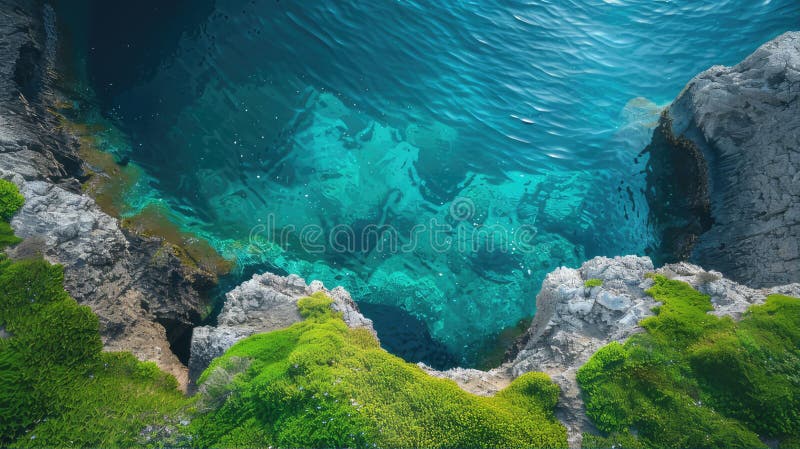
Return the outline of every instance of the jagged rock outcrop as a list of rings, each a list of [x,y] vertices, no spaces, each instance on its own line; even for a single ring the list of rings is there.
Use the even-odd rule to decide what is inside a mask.
[[[213,359],[221,355],[236,342],[253,334],[282,329],[302,320],[297,307],[297,300],[322,290],[335,301],[330,305],[336,312],[341,312],[344,320],[352,328],[366,328],[375,334],[371,321],[363,316],[347,291],[340,286],[328,291],[320,281],[312,281],[308,286],[303,279],[295,275],[281,276],[269,273],[255,275],[226,294],[226,301],[218,317],[216,326],[204,326],[195,328],[191,340],[190,376],[194,381],[210,363]]]
[[[653,315],[652,308],[659,304],[644,292],[652,285],[652,280],[647,277],[647,273],[658,273],[670,278],[687,282],[699,291],[709,295],[714,306],[713,314],[730,316],[737,320],[750,305],[763,303],[769,294],[778,293],[794,296],[800,295],[800,283],[765,289],[752,289],[725,278],[719,272],[709,271],[685,262],[668,265],[656,270],[648,257],[625,256],[613,258],[597,257],[586,262],[578,269],[560,268],[548,274],[537,297],[537,309],[535,318],[516,348],[517,352],[513,359],[490,371],[458,368],[441,372],[423,366],[430,374],[452,379],[466,390],[476,394],[491,395],[525,372],[540,371],[547,373],[562,388],[561,397],[555,414],[567,427],[571,447],[580,447],[581,433],[593,430],[593,426],[586,416],[579,388],[575,377],[578,369],[601,347],[613,341],[621,342],[643,330],[638,324],[642,319]],[[601,286],[588,287],[585,282],[591,279],[603,281]]]
[[[78,179],[83,175],[83,163],[78,156],[76,140],[65,132],[48,109],[56,99],[51,86],[56,72],[54,64],[56,43],[55,16],[52,10],[38,1],[16,0],[0,0],[0,140],[0,177],[16,183],[26,200],[23,207],[11,222],[16,234],[26,240],[8,252],[13,257],[26,257],[42,254],[48,261],[64,265],[66,290],[79,302],[90,306],[100,319],[101,334],[106,350],[127,350],[143,360],[154,361],[164,370],[174,375],[184,387],[188,382],[188,370],[176,355],[173,348],[202,318],[207,303],[202,294],[215,283],[212,275],[185,265],[175,253],[176,249],[156,238],[146,238],[124,233],[115,219],[102,212],[92,199],[82,193]]]
[[[691,262],[719,271],[734,280],[760,287],[800,281],[800,32],[787,32],[762,46],[734,67],[714,66],[693,78],[664,114],[651,144],[645,151],[649,154],[647,195],[653,223],[662,235],[663,259],[673,261],[688,258]]]
[[[559,268],[547,276],[537,297],[537,310],[532,324],[520,340],[517,355],[509,365],[512,378],[529,371],[544,371],[563,389],[556,414],[568,428],[571,443],[580,433],[594,428],[583,411],[582,396],[575,377],[577,371],[598,349],[612,341],[622,341],[642,329],[637,325],[642,318],[652,315],[652,309],[657,303],[644,292],[652,284],[644,275],[655,270],[648,257],[625,256],[612,259],[598,257],[584,263],[580,269]],[[603,281],[600,287],[587,287],[585,282],[591,279]]]

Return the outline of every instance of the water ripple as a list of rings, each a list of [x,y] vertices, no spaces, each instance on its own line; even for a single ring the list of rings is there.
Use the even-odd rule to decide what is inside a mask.
[[[642,253],[649,238],[645,208],[636,202],[642,188],[641,161],[636,160],[660,111],[695,74],[714,64],[735,64],[763,42],[800,24],[800,3],[795,0],[495,0],[408,0],[363,2],[244,0],[195,0],[188,15],[154,15],[151,10],[137,10],[133,2],[97,2],[89,65],[101,100],[137,144],[130,157],[150,175],[149,194],[191,211],[182,223],[248,262],[259,257],[242,253],[242,236],[269,213],[276,213],[287,225],[317,224],[327,229],[338,222],[364,228],[373,219],[405,229],[448,209],[448,203],[465,197],[474,203],[476,228],[490,223],[536,227],[536,255],[417,252],[396,257],[359,253],[313,257],[291,249],[263,256],[273,266],[345,285],[374,302],[387,301],[427,320],[433,336],[461,354],[463,347],[532,312],[535,292],[546,272],[596,254]]]

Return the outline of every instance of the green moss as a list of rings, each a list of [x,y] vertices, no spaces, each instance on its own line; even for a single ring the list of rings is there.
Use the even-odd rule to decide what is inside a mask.
[[[566,447],[566,430],[555,419],[552,413],[560,390],[542,373],[530,373],[522,376],[494,397],[480,397],[468,394],[451,381],[431,377],[415,365],[407,363],[381,349],[373,336],[364,329],[349,329],[338,314],[331,312],[329,298],[320,293],[300,300],[298,304],[305,320],[286,329],[254,336],[239,342],[211,364],[200,379],[204,392],[201,402],[214,405],[210,412],[195,419],[192,425],[193,444],[199,447],[237,446],[322,447],[517,447]]]
[[[21,208],[24,203],[24,197],[20,194],[16,185],[9,181],[0,179],[0,220],[7,222],[10,221],[14,214]]]
[[[764,447],[758,435],[788,441],[800,435],[800,369],[800,300],[776,295],[770,296],[765,305],[752,307],[740,322],[707,314],[712,308],[709,297],[698,292],[685,283],[654,275],[654,286],[647,292],[662,303],[654,316],[641,321],[647,332],[631,337],[625,344],[611,343],[597,352],[578,372],[577,378],[583,390],[588,415],[605,436],[587,435],[584,447],[601,447],[608,444],[625,447]]]
[[[0,339],[0,445],[15,447],[123,447],[137,444],[141,430],[148,424],[164,425],[166,416],[177,416],[189,403],[178,390],[174,378],[158,370],[154,364],[138,362],[130,353],[104,353],[98,332],[98,320],[88,307],[78,305],[63,289],[63,270],[40,259],[15,262],[0,260],[0,325],[11,337]]]
[[[320,291],[315,293],[310,296],[305,297],[298,300],[297,306],[301,316],[305,318],[316,318],[329,316],[330,306],[333,302],[332,299]]]
[[[8,223],[14,215],[22,206],[25,202],[25,198],[20,193],[15,184],[4,179],[0,179],[0,250],[18,243],[23,240],[14,235],[14,231]]]
[[[584,287],[587,288],[599,287],[603,285],[603,281],[600,279],[596,279],[592,278],[594,279],[589,279],[584,283]]]
[[[21,208],[24,203],[24,197],[20,194],[16,185],[6,180],[0,179],[0,250],[18,243],[22,240],[15,236],[13,230],[8,222],[9,222],[15,213]]]
[[[13,231],[9,223],[0,220],[0,250],[18,243],[21,242],[21,239],[15,236]]]
[[[585,449],[607,449],[611,448],[618,449],[645,449],[646,447],[644,443],[635,436],[627,432],[623,433],[614,433],[607,436],[602,436],[585,433],[583,436],[582,447]]]

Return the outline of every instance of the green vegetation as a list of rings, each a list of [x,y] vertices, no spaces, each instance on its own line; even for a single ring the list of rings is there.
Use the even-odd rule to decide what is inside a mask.
[[[0,220],[6,222],[10,221],[11,217],[21,208],[24,202],[24,197],[20,194],[16,185],[9,181],[0,179]]]
[[[187,401],[177,389],[177,383],[174,378],[160,371],[154,364],[139,362],[129,353],[104,353],[98,331],[98,320],[88,307],[78,305],[63,289],[63,270],[42,260],[14,262],[7,260],[0,261],[0,325],[10,337],[0,338],[0,445],[15,447],[129,446],[137,443],[139,432],[148,424],[166,425],[164,416],[178,416]]]
[[[0,381],[0,447],[93,447],[128,446],[136,444],[142,429],[148,424],[165,425],[165,416],[177,416],[188,402],[178,390],[175,379],[159,370],[154,364],[138,362],[130,353],[104,353],[98,330],[98,320],[88,307],[78,305],[63,289],[63,270],[40,259],[13,261],[0,254]],[[0,192],[0,204],[8,207],[3,211],[13,214],[22,204],[15,199],[18,194],[15,185],[2,181]],[[0,222],[0,246],[18,242],[7,222]]]
[[[16,185],[9,181],[0,179],[0,250],[18,243],[22,240],[15,236],[10,224],[8,223],[15,213],[21,208],[24,203],[24,197],[20,194]]]
[[[15,236],[13,231],[9,223],[4,221],[0,221],[0,250],[9,246],[15,245],[21,241],[21,239]]]
[[[603,285],[603,281],[600,279],[589,279],[584,283],[584,287],[587,288],[599,287]]]
[[[367,329],[350,329],[330,307],[331,299],[321,293],[299,300],[298,307],[305,320],[286,329],[250,337],[232,347],[202,374],[200,395],[188,399],[178,391],[175,379],[128,353],[103,353],[97,318],[88,307],[78,305],[63,289],[63,270],[40,259],[13,261],[0,253],[0,447],[129,447],[133,445],[223,447],[566,447],[566,431],[553,414],[560,390],[544,373],[526,373],[494,397],[479,397],[464,392],[452,381],[433,378],[417,367],[385,352]],[[684,283],[657,276],[649,293],[662,303],[654,316],[641,322],[647,332],[600,349],[577,374],[584,392],[588,414],[604,435],[584,435],[586,448],[715,447],[764,447],[758,436],[779,440],[781,447],[798,447],[800,431],[800,300],[772,294],[764,305],[752,307],[740,322],[707,314],[711,300]],[[22,205],[16,186],[0,181],[0,248],[20,242],[7,222]],[[184,417],[193,421],[186,428],[179,425]],[[586,282],[588,288],[603,282],[593,279]]]
[[[428,377],[421,369],[385,352],[367,330],[350,328],[330,309],[331,299],[321,294],[301,299],[298,305],[305,320],[286,329],[245,339],[214,362],[201,379],[202,393],[196,398],[185,398],[178,390],[175,378],[160,371],[154,364],[139,362],[129,353],[103,353],[97,318],[88,307],[79,305],[63,290],[63,269],[40,259],[13,261],[0,255],[0,437],[0,447],[129,447],[135,445],[257,446],[310,447],[380,446],[385,447],[470,447],[565,447],[567,433],[552,415],[560,390],[542,373],[525,374],[492,399],[466,394],[451,381]],[[4,242],[18,242],[7,222],[1,222]],[[0,192],[0,204],[10,204],[9,195],[18,194],[15,188]],[[195,419],[190,427],[179,427],[183,417]]]
[[[349,329],[339,315],[330,310],[330,298],[319,294],[300,300],[299,307],[305,320],[286,329],[251,337],[238,343],[213,362],[201,377],[200,407],[209,411],[192,422],[193,444],[199,447],[368,447],[566,447],[566,431],[552,416],[560,389],[542,373],[529,373],[519,378],[494,397],[478,397],[464,392],[452,381],[430,377],[415,365],[407,363],[381,349],[373,336],[364,329]]]
[[[641,321],[647,332],[630,338],[625,344],[611,343],[596,353],[578,372],[578,380],[584,392],[588,414],[605,436],[585,435],[584,447],[747,447],[764,447],[758,436],[781,440],[788,446],[800,435],[800,300],[778,295],[771,295],[764,305],[752,307],[740,322],[707,314],[712,308],[709,297],[694,290],[688,284],[656,276],[654,286],[647,292],[664,305],[657,308],[655,316]]]

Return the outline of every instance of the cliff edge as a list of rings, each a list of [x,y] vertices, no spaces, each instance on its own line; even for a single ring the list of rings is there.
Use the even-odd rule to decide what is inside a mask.
[[[50,262],[64,265],[65,289],[80,303],[90,306],[100,319],[100,332],[106,350],[129,351],[142,360],[156,362],[160,368],[175,376],[184,389],[188,382],[188,370],[176,354],[176,346],[201,320],[207,306],[203,294],[214,282],[213,275],[185,265],[171,247],[160,239],[139,236],[121,229],[118,220],[102,212],[93,199],[83,193],[79,179],[85,177],[85,165],[78,155],[78,141],[64,130],[50,110],[57,99],[55,89],[57,36],[54,11],[48,6],[34,0],[0,0],[0,150],[0,177],[14,182],[25,198],[25,204],[11,222],[16,234],[26,240],[7,252],[13,258],[26,258],[41,255]]]

